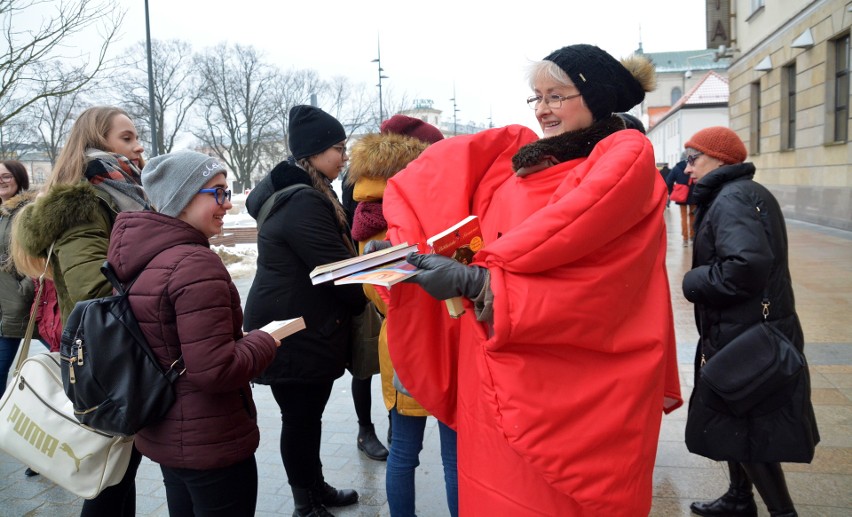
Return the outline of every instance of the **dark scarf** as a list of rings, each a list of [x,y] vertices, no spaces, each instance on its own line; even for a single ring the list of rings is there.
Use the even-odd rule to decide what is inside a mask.
[[[148,199],[141,185],[141,173],[133,163],[123,155],[105,152],[97,149],[88,149],[86,153],[87,165],[86,163],[85,177],[92,185],[108,193],[121,211],[150,210],[150,205]]]
[[[383,208],[382,201],[376,201],[372,202],[360,202],[357,206],[353,221],[352,235],[355,240],[359,242],[365,241],[379,233],[387,229],[387,223],[383,215]]]
[[[544,138],[521,147],[512,159],[513,168],[518,176],[524,176],[575,158],[587,157],[601,140],[618,131],[625,129],[625,123],[620,117],[612,116],[594,123],[590,127],[563,133],[552,137]]]

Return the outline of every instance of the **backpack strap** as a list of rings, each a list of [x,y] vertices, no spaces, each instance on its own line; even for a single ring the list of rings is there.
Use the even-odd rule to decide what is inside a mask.
[[[256,219],[256,224],[258,232],[259,232],[262,225],[272,212],[273,207],[281,196],[287,193],[305,188],[311,188],[308,184],[299,183],[297,184],[291,185],[275,192],[263,203]]]

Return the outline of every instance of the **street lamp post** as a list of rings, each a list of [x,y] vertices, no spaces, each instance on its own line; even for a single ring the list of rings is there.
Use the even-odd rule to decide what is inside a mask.
[[[382,98],[382,79],[386,79],[389,76],[383,75],[383,69],[381,65],[380,48],[380,42],[377,37],[377,58],[371,61],[377,63],[378,69],[378,79],[379,105],[380,116],[379,119],[379,124],[384,120]]]
[[[145,0],[146,41],[147,51],[148,82],[149,96],[149,121],[151,133],[152,147],[149,151],[149,156],[153,157],[158,155],[158,144],[155,111],[153,73],[151,44],[149,15],[148,0]]]
[[[457,116],[456,114],[461,110],[457,108],[456,100],[455,85],[453,91],[453,98],[449,99],[453,102],[453,136],[458,136],[457,127]]]

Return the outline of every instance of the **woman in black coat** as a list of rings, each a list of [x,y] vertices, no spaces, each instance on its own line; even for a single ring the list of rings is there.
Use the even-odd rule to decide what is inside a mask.
[[[292,158],[280,163],[260,182],[247,199],[248,212],[256,219],[268,199],[272,204],[268,217],[258,229],[258,251],[257,272],[247,299],[244,325],[246,331],[262,327],[271,321],[304,316],[306,329],[284,339],[273,362],[255,381],[269,385],[282,413],[281,454],[295,501],[295,516],[329,515],[324,507],[351,505],[359,500],[355,490],[336,490],[324,481],[320,460],[321,418],[335,379],[342,376],[349,353],[352,316],[363,310],[366,300],[360,285],[336,286],[330,283],[313,286],[308,275],[316,266],[353,257],[356,253],[344,211],[330,186],[347,162],[344,127],[328,113],[311,106],[296,106],[290,111],[289,142]]]
[[[753,180],[754,164],[744,162],[747,150],[735,132],[725,127],[711,127],[698,132],[686,143],[688,164],[686,170],[695,180],[694,197],[698,207],[692,269],[683,277],[684,296],[694,304],[699,337],[695,368],[697,387],[703,363],[752,325],[763,320],[763,302],[769,301],[768,323],[785,334],[801,353],[805,344],[796,310],[788,263],[786,226],[778,202],[767,189]],[[811,462],[819,437],[810,397],[809,375],[806,366],[797,379],[767,398],[743,416],[735,416],[709,394],[696,389],[691,397],[686,430],[686,442],[690,451],[729,464],[731,483],[728,492],[714,501],[692,503],[691,511],[706,516],[757,516],[757,510],[752,491],[753,483],[773,516],[796,516],[780,462]]]

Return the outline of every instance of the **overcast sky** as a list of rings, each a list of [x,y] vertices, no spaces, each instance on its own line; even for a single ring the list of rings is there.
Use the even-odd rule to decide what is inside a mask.
[[[339,74],[374,88],[377,83],[377,37],[380,41],[385,93],[432,100],[445,119],[451,120],[454,85],[459,121],[486,124],[490,115],[497,126],[514,123],[537,127],[532,111],[523,102],[530,93],[525,74],[528,64],[567,44],[588,43],[597,45],[619,58],[634,52],[641,38],[645,52],[704,49],[705,0],[604,0],[545,2],[462,0],[434,0],[419,2],[380,0],[284,0],[149,0],[152,39],[185,39],[197,50],[225,41],[252,45],[264,52],[270,62],[282,68],[312,68],[326,79]],[[144,0],[117,0],[129,9],[117,49],[145,39]]]

